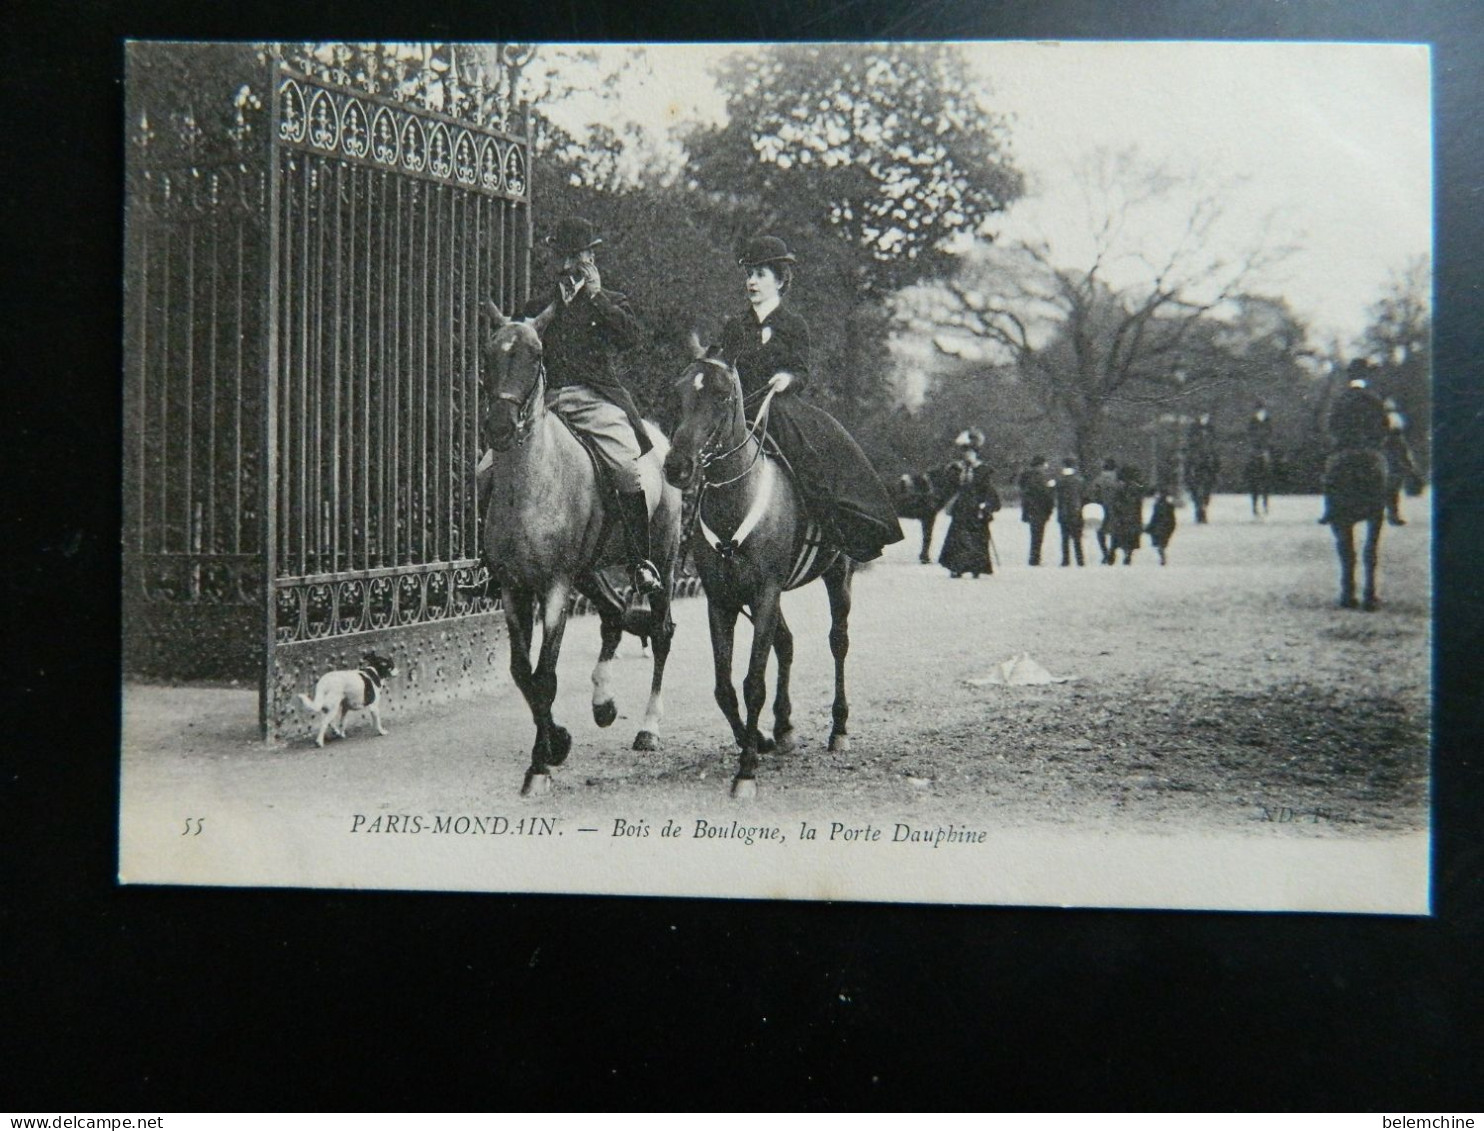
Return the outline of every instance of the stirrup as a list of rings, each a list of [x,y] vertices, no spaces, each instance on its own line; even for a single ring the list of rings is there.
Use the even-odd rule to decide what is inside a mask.
[[[656,566],[647,559],[630,566],[630,576],[635,591],[639,594],[645,596],[661,592],[664,587],[663,581]]]

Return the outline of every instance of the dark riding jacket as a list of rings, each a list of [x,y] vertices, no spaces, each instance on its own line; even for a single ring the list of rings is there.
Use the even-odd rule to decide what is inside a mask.
[[[555,301],[557,311],[541,337],[549,391],[572,385],[585,385],[623,410],[635,432],[641,456],[653,447],[632,397],[623,382],[619,355],[641,343],[642,326],[622,293],[605,289],[593,295],[585,290],[565,305],[555,290],[544,300],[534,300],[526,305],[527,317],[533,317]]]
[[[1248,444],[1251,449],[1260,451],[1270,449],[1272,445],[1273,433],[1273,423],[1271,416],[1261,419],[1255,414],[1249,418],[1247,425]]]
[[[1028,468],[1020,474],[1017,481],[1021,494],[1022,520],[1028,523],[1047,522],[1054,511],[1055,503],[1054,489],[1047,485],[1053,477],[1049,469],[1043,466],[1038,468]]]
[[[1371,390],[1347,386],[1338,396],[1329,416],[1328,429],[1335,451],[1352,449],[1381,450],[1389,430],[1389,422],[1383,402]]]
[[[794,377],[788,389],[774,396],[769,412],[768,433],[792,468],[800,488],[816,510],[831,511],[850,552],[860,550],[862,555],[903,538],[892,497],[853,437],[831,415],[802,397],[810,377],[810,331],[804,319],[782,302],[760,322],[750,307],[725,322],[720,339],[721,355],[736,367],[744,396],[751,398],[749,417],[763,396],[770,378],[783,371]]]
[[[1057,522],[1061,525],[1080,528],[1083,524],[1084,484],[1079,475],[1058,475],[1054,491]]]

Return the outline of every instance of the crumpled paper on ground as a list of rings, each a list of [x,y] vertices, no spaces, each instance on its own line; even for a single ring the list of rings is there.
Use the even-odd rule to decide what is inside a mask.
[[[999,685],[1020,686],[1070,682],[1075,676],[1055,676],[1023,652],[1000,663],[985,676],[964,679],[966,684],[976,687]]]

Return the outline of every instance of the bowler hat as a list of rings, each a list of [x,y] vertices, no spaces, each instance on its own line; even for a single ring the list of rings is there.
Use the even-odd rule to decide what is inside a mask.
[[[747,268],[780,262],[795,263],[797,258],[790,252],[782,239],[771,235],[762,235],[749,240],[744,246],[738,260],[740,266]]]
[[[552,233],[548,235],[545,242],[558,254],[565,256],[574,255],[602,243],[595,225],[588,220],[578,217],[569,217],[560,221]]]

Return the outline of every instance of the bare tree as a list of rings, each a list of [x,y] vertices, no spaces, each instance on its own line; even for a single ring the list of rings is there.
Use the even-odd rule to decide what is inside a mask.
[[[1189,403],[1228,375],[1221,370],[1213,324],[1262,272],[1288,253],[1266,238],[1233,252],[1220,191],[1202,191],[1192,179],[1146,163],[1133,151],[1097,151],[1079,168],[1078,181],[1086,211],[1086,231],[1033,236],[967,255],[959,272],[942,285],[919,288],[904,305],[911,323],[931,326],[944,352],[958,352],[970,341],[988,358],[1011,362],[1048,411],[1064,414],[1073,429],[1078,457],[1088,467],[1099,455],[1108,418],[1117,407]]]

